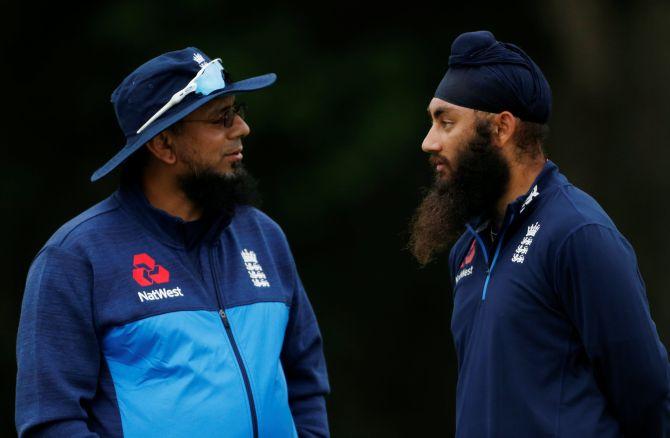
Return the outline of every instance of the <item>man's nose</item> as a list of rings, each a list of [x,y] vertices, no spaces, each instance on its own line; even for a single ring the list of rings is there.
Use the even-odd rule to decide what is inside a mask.
[[[233,125],[230,130],[230,137],[234,138],[245,137],[250,134],[250,127],[243,118],[238,115],[236,115],[234,120]]]
[[[423,141],[421,147],[424,152],[429,153],[439,153],[442,149],[437,137],[434,133],[434,127],[431,127]]]

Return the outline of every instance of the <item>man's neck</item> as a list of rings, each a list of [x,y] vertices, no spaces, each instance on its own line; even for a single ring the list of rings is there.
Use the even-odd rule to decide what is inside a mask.
[[[145,172],[143,177],[141,186],[145,196],[150,204],[155,208],[162,210],[173,216],[178,217],[188,222],[200,219],[202,215],[202,211],[198,208],[188,199],[179,186],[177,179],[165,174],[161,175],[151,172]]]
[[[497,207],[497,214],[496,223],[499,228],[502,223],[508,205],[530,190],[531,186],[543,169],[546,162],[546,157],[542,155],[536,159],[531,160],[515,161],[510,164],[510,178],[507,189],[499,201]]]

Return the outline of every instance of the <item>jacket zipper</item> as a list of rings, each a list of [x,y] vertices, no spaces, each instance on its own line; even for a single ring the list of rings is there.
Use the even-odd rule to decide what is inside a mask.
[[[488,260],[487,251],[480,237],[472,227],[468,225],[468,228],[472,234],[473,233],[481,248],[484,254],[487,265],[486,277],[482,291],[482,301],[485,301],[487,291],[491,276],[494,268],[498,259],[499,255],[506,232],[512,222],[514,218],[514,213],[511,214],[510,220],[506,222],[506,224],[501,233],[497,244],[493,259],[490,266],[488,264]]]
[[[216,267],[214,261],[214,252],[213,248],[210,252],[210,263],[215,286],[217,303],[219,308],[218,312],[220,316],[227,335],[232,347],[242,375],[249,403],[251,413],[253,436],[254,438],[258,438],[258,424],[255,404],[247,371],[243,363],[240,352],[233,335],[230,323],[221,303],[221,294]]]
[[[490,266],[487,270],[487,276],[486,276],[482,292],[482,301],[485,301],[487,290],[492,272],[494,268],[497,261],[504,236],[506,229],[504,229],[499,239],[498,243],[492,262]]]

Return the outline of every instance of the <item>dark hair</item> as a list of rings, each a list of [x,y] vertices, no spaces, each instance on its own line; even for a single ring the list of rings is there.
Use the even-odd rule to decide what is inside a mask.
[[[547,139],[549,134],[549,125],[519,120],[518,128],[513,136],[519,150],[519,155],[526,155],[530,158],[536,158],[538,155],[543,153],[543,146]]]
[[[527,156],[529,158],[533,159],[544,152],[543,147],[549,135],[549,125],[521,120],[517,117],[517,129],[513,138],[517,146],[519,157]],[[490,118],[493,114],[478,110],[474,110],[477,118],[487,120],[487,123],[490,123]]]

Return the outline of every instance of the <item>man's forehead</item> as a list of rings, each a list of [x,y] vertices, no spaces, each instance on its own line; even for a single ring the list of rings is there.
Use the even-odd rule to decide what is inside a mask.
[[[226,107],[232,105],[235,101],[235,95],[230,95],[222,97],[213,100],[203,107],[209,112],[217,112]]]
[[[436,97],[434,97],[430,102],[427,110],[430,115],[437,116],[443,114],[462,114],[471,112],[475,111],[469,108],[456,105]]]

